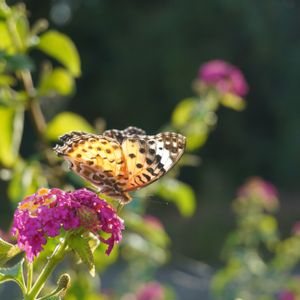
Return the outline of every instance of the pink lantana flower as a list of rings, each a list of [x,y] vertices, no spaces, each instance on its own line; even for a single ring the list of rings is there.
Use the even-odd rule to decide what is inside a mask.
[[[296,300],[296,297],[294,293],[289,291],[283,291],[279,293],[279,295],[278,299],[281,300]]]
[[[164,290],[162,286],[157,282],[156,282],[152,281],[154,282],[149,282],[142,285],[138,290],[136,294],[136,300],[163,300],[164,298]]]
[[[31,261],[43,250],[43,246],[47,243],[47,237],[59,236],[61,229],[67,230],[74,230],[80,228],[90,231],[97,235],[102,242],[108,245],[106,252],[109,255],[113,248],[115,243],[118,243],[122,238],[121,232],[124,228],[123,220],[118,217],[115,210],[105,201],[101,199],[94,193],[86,189],[82,189],[71,192],[66,192],[59,189],[47,189],[43,188],[38,190],[38,192],[25,198],[19,205],[14,215],[14,220],[12,230],[12,234],[17,235],[18,245],[21,249],[25,251],[27,259]],[[101,238],[101,231],[110,235],[107,239]]]
[[[275,200],[277,203],[278,196],[278,192],[274,185],[258,177],[251,177],[238,191],[238,196],[241,197],[249,197],[253,196],[258,197],[260,198],[266,202],[272,204]]]
[[[214,86],[219,92],[223,94],[230,93],[237,96],[244,97],[248,93],[249,89],[248,85],[242,72],[236,67],[222,60],[212,60],[202,65],[199,70],[198,79],[205,84],[210,86]]]
[[[238,209],[247,208],[246,212],[249,207],[255,207],[268,212],[273,212],[277,210],[279,206],[278,192],[275,186],[259,177],[252,177],[245,182],[238,190],[237,194],[237,198],[234,205]]]
[[[146,224],[148,224],[154,228],[158,229],[159,230],[163,230],[164,228],[164,226],[159,219],[154,216],[150,215],[145,215],[144,218],[144,222],[145,220]]]
[[[298,221],[293,225],[292,232],[293,234],[299,236],[300,236],[300,221]]]

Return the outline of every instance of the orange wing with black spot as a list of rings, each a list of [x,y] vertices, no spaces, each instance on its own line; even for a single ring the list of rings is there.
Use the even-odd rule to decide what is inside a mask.
[[[128,179],[125,191],[130,191],[135,190],[150,184],[158,179],[169,171],[176,163],[184,153],[185,145],[185,137],[179,134],[171,132],[166,132],[151,136],[144,135],[142,136],[134,136],[128,137],[123,140],[121,145],[123,150],[123,154],[125,159],[128,175]]]
[[[144,131],[135,127],[129,127],[122,131],[113,129],[105,131],[103,135],[98,135],[81,132],[72,132],[61,137],[60,140],[65,143],[61,146],[56,146],[55,151],[71,163],[70,167],[73,171],[99,188],[100,192],[117,199],[124,203],[128,202],[131,199],[127,192],[135,190],[145,186],[157,180],[171,169],[181,157],[185,148],[185,137],[179,134],[172,132],[166,132],[151,136],[146,135]]]
[[[94,185],[99,188],[99,192],[120,200],[125,202],[131,198],[124,190],[124,186],[126,186],[128,178],[127,175],[127,170],[122,148],[118,142],[111,138],[104,136],[81,132],[74,132],[76,131],[64,135],[59,139],[65,143],[61,146],[57,145],[54,149],[58,154],[70,162],[70,169]]]

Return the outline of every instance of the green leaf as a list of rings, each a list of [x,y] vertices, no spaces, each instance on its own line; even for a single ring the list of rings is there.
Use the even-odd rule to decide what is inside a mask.
[[[68,241],[69,246],[72,248],[79,257],[82,262],[88,267],[90,273],[94,278],[95,274],[95,266],[93,254],[89,241],[89,238],[87,238],[83,236],[78,234],[70,236],[69,240]]]
[[[213,278],[211,284],[212,291],[218,299],[222,299],[225,292],[226,286],[230,284],[230,282],[234,280],[234,278],[237,278],[241,276],[243,272],[241,264],[238,261],[234,260],[230,261],[226,268],[224,268],[217,272]]]
[[[48,31],[41,35],[40,40],[37,46],[40,50],[59,61],[70,71],[72,75],[76,77],[80,76],[81,72],[80,59],[78,52],[74,44],[71,39],[67,36],[59,32],[51,30],[52,31]]]
[[[0,74],[0,86],[10,86],[14,84],[15,83],[15,79],[11,76],[2,74]]]
[[[53,295],[55,296],[44,297],[39,300],[62,300],[62,298],[58,295]]]
[[[4,0],[0,0],[0,18],[4,18],[5,19],[11,12],[11,10],[9,6],[8,7]]]
[[[82,235],[84,239],[88,241],[90,248],[92,252],[93,254],[94,252],[98,247],[100,245],[100,241],[99,241],[98,237],[90,232],[86,232]]]
[[[46,71],[43,75],[40,84],[38,88],[38,92],[40,96],[51,96],[51,94],[59,94],[65,96],[66,96],[72,93],[74,89],[74,80],[73,78],[67,70],[63,68],[56,68],[50,71]]]
[[[2,283],[8,281],[13,281],[17,283],[20,287],[22,289],[23,293],[25,292],[24,279],[23,271],[23,267],[24,259],[17,264],[10,268],[0,268],[0,283]]]
[[[16,165],[14,171],[13,176],[9,184],[8,189],[8,194],[10,199],[15,203],[19,202],[27,195],[35,193],[38,188],[47,186],[47,182],[42,169],[39,162],[35,161],[26,163],[21,161]]]
[[[246,103],[244,99],[238,96],[231,93],[227,93],[223,95],[222,95],[220,99],[221,104],[225,106],[233,109],[237,111],[241,111],[245,109],[246,105]]]
[[[16,110],[12,108],[0,106],[0,121],[1,119],[0,126],[1,137],[0,158],[0,163],[6,167],[12,167],[16,161],[18,156],[19,148],[21,139],[19,138],[22,133],[23,122],[24,112],[21,110]]]
[[[8,70],[14,72],[22,70],[33,70],[34,68],[34,64],[32,60],[31,60],[29,56],[21,54],[18,54],[14,55],[6,56],[6,58],[5,58]]]
[[[22,135],[22,129],[20,126],[23,126],[23,109],[27,103],[28,97],[25,91],[17,91],[12,89],[9,85],[13,85],[15,83],[15,79],[12,77],[7,76],[6,78],[4,74],[3,78],[0,74],[0,108],[8,107],[17,109],[17,110],[19,114],[16,120],[19,127],[18,126],[19,129],[14,131],[14,135],[20,139],[21,139]],[[16,149],[18,149],[17,144],[15,148]]]
[[[17,245],[14,245],[7,242],[0,238],[0,266],[2,266],[9,260],[21,252],[21,251]]]
[[[51,141],[54,141],[58,139],[58,137],[70,131],[77,130],[82,131],[93,132],[94,130],[92,127],[84,118],[77,114],[70,112],[62,112],[52,119],[48,124],[45,134],[46,138]]]
[[[11,244],[7,242],[0,238],[0,254],[5,253],[7,253],[14,245]]]
[[[197,106],[199,101],[193,98],[188,98],[179,102],[179,103],[175,108],[172,115],[172,122],[175,126],[180,128],[181,127],[185,125],[190,119]]]
[[[13,45],[10,33],[9,33],[6,22],[0,21],[0,50],[5,50],[10,53],[12,53],[14,48]]]
[[[20,48],[19,51],[25,52],[28,47],[29,35],[29,31],[30,29],[28,20],[25,9],[22,8],[24,7],[20,7],[18,12],[18,16],[16,20],[15,21],[16,34],[18,38],[19,48]]]
[[[193,120],[184,128],[183,133],[186,137],[187,139],[186,149],[190,151],[191,151],[195,150],[203,145],[206,141],[208,137],[209,131],[209,129],[207,125],[203,122],[198,122],[197,120]]]
[[[12,54],[6,49],[1,49],[1,41],[0,44],[0,62],[5,64],[6,69],[9,71],[14,72],[22,70],[33,70],[34,68],[34,64],[30,57],[28,55],[22,54]],[[1,34],[1,25],[0,27],[0,36]]]
[[[188,185],[184,183],[174,179],[167,178],[162,180],[158,188],[158,194],[165,199],[169,200],[174,202],[182,215],[186,217],[191,216],[194,212],[196,208],[196,200],[195,195],[192,188]]]

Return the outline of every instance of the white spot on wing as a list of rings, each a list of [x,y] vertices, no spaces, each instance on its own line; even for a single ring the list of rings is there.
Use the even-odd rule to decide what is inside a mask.
[[[156,141],[156,155],[160,155],[161,157],[160,163],[162,163],[166,171],[171,168],[171,167],[173,163],[172,159],[170,157],[170,151],[166,149],[165,150],[164,142],[162,141]],[[163,149],[158,149],[161,148]]]

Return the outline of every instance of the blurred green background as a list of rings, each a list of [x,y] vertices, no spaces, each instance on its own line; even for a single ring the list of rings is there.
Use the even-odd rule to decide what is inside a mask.
[[[201,157],[201,165],[196,168],[183,168],[180,178],[194,187],[198,198],[198,210],[190,220],[182,218],[176,208],[154,198],[148,210],[161,219],[171,237],[173,252],[214,264],[218,263],[219,253],[227,232],[233,227],[234,223],[229,204],[233,198],[237,187],[249,176],[258,175],[270,180],[280,189],[282,207],[279,216],[285,234],[300,215],[300,206],[298,202],[300,170],[300,140],[299,136],[300,120],[300,87],[299,80],[300,58],[300,2],[295,0],[221,0],[201,1],[197,0],[177,1],[165,0],[141,1],[76,0],[36,1],[25,1],[30,14],[31,23],[40,18],[50,18],[51,27],[69,35],[76,44],[82,60],[82,75],[77,81],[77,90],[74,96],[43,108],[49,119],[62,109],[79,113],[92,123],[102,117],[107,123],[107,128],[124,128],[130,125],[142,127],[149,133],[156,133],[170,118],[171,113],[178,101],[192,94],[191,83],[196,76],[200,65],[210,59],[224,59],[241,68],[250,86],[246,110],[240,113],[224,108],[220,110],[218,127],[210,136],[205,146],[198,153]],[[28,120],[22,152],[24,158],[32,152],[36,138]],[[43,59],[38,52],[35,59]]]

